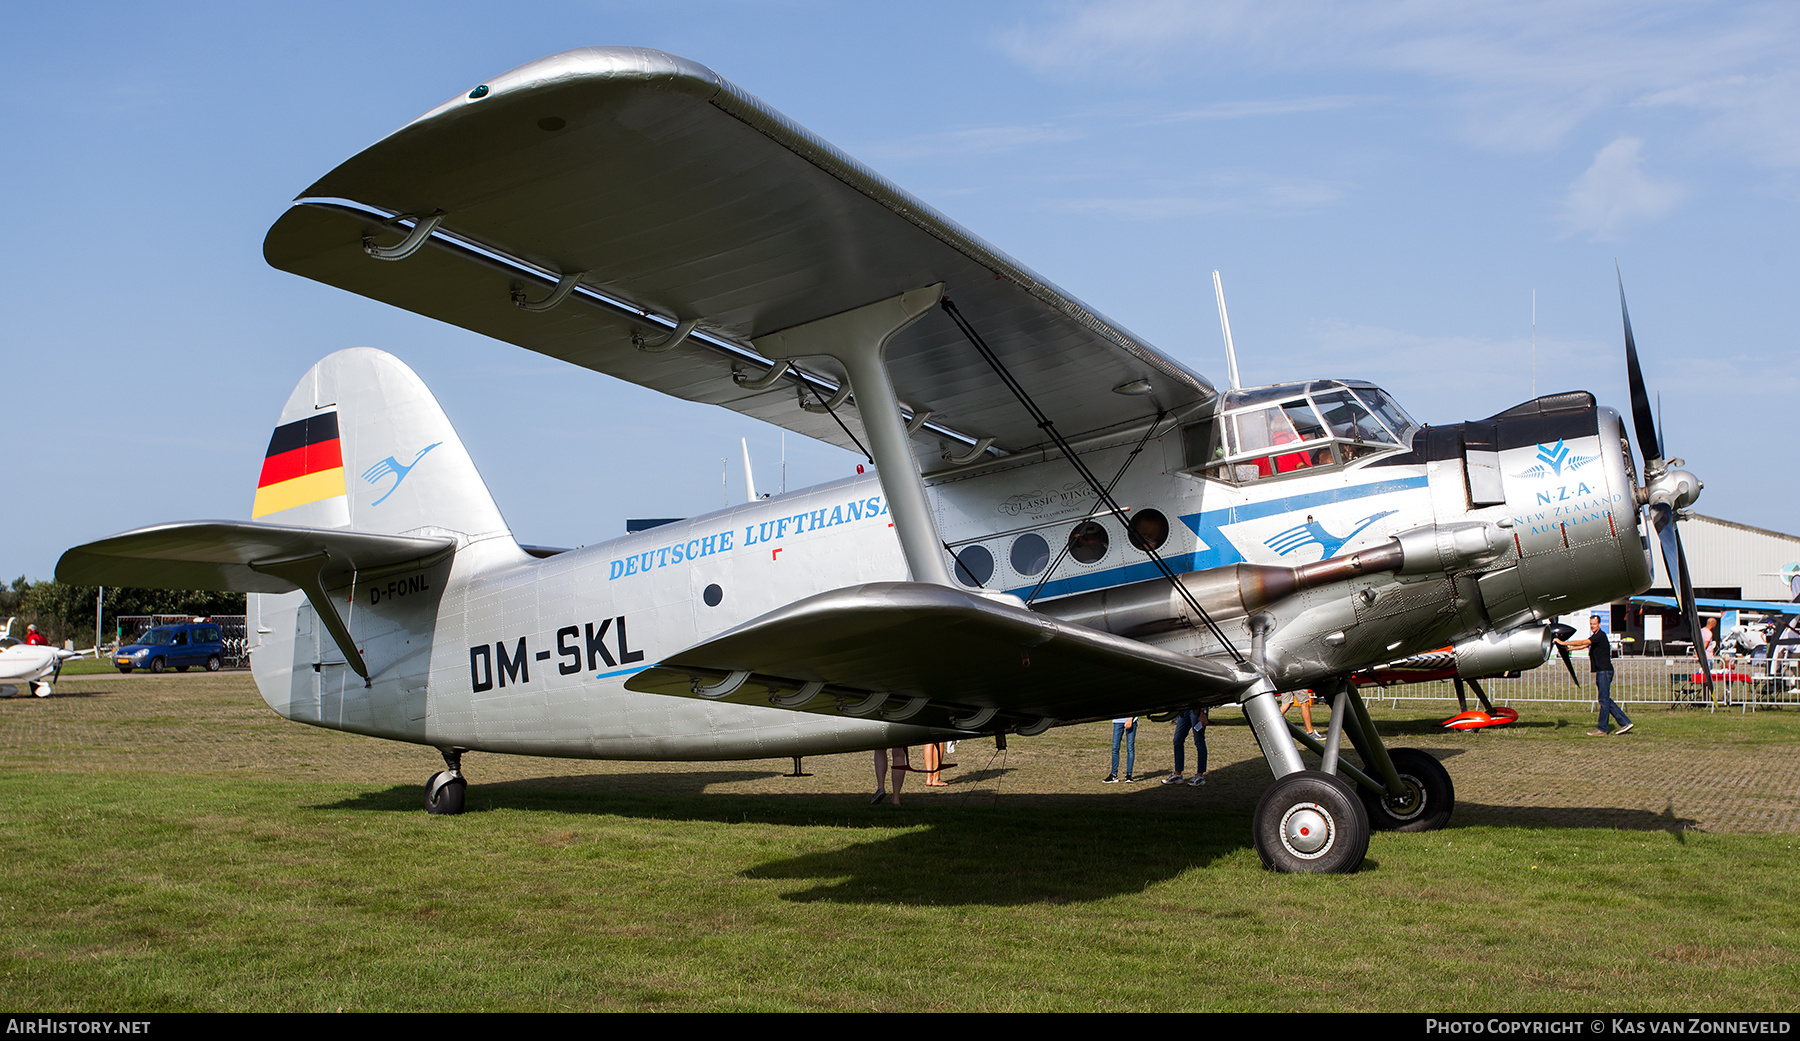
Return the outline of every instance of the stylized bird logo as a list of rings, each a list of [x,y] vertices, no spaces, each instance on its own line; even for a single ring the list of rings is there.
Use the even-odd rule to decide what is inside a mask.
[[[361,475],[367,483],[376,484],[380,478],[391,474],[396,476],[396,482],[382,496],[374,501],[371,506],[380,504],[396,490],[412,468],[416,466],[425,454],[443,443],[439,442],[427,446],[419,452],[409,464],[401,464],[392,456],[387,457],[372,466]]]
[[[1323,549],[1321,559],[1327,559],[1335,555],[1341,547],[1374,522],[1399,511],[1386,510],[1362,519],[1352,531],[1341,537],[1330,534],[1309,515],[1303,524],[1280,532],[1264,543],[1272,549],[1285,556],[1305,545],[1316,543]]]

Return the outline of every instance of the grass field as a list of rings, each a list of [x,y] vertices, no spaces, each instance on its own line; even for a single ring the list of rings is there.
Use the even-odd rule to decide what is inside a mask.
[[[1589,739],[1586,710],[1529,709],[1516,729],[1482,734],[1437,732],[1438,709],[1375,710],[1389,743],[1425,748],[1444,760],[1458,784],[1459,809],[1450,829],[1422,835],[1377,834],[1362,872],[1329,878],[1266,874],[1250,844],[1250,814],[1268,776],[1241,717],[1222,712],[1210,733],[1208,786],[1104,785],[1110,726],[1064,727],[996,754],[990,741],[963,744],[947,789],[908,786],[903,808],[870,807],[867,755],[808,759],[809,778],[787,778],[788,761],[665,765],[466,756],[470,813],[437,819],[419,810],[421,782],[441,765],[434,751],[307,728],[270,715],[243,674],[64,677],[54,697],[0,700],[0,851],[8,872],[0,924],[0,1004],[19,1010],[913,1010],[1794,1010],[1800,986],[1800,923],[1791,880],[1800,831],[1800,714],[1634,710],[1638,730],[1623,738]],[[1147,724],[1137,752],[1140,776],[1168,770],[1170,726]]]

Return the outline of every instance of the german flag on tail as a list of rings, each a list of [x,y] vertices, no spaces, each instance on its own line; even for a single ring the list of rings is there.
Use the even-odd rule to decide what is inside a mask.
[[[275,428],[267,451],[252,509],[253,519],[284,510],[347,494],[340,443],[337,413],[333,410]]]

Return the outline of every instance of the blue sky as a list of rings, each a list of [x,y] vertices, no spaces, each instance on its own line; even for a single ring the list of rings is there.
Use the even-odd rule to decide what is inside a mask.
[[[716,69],[1149,341],[1223,384],[1224,364],[1209,272],[1222,269],[1246,384],[1325,375],[1374,379],[1426,423],[1483,417],[1532,395],[1532,291],[1537,291],[1537,389],[1584,388],[1627,410],[1613,263],[1622,265],[1650,390],[1661,395],[1667,446],[1707,482],[1701,513],[1798,532],[1800,498],[1785,459],[1800,371],[1787,297],[1800,275],[1800,6],[1696,3],[1388,3],[828,4],[824,3],[59,4],[15,8],[0,47],[8,77],[1,121],[10,189],[0,203],[0,357],[12,420],[0,574],[48,577],[67,546],[167,519],[246,518],[267,434],[294,381],[320,356],[349,345],[381,346],[410,363],[437,393],[522,541],[577,546],[621,534],[626,516],[689,516],[721,505],[720,459],[730,459],[732,502],[743,499],[738,438],[749,437],[764,490],[776,482],[781,432],[724,411],[681,403],[267,268],[260,239],[295,194],[345,158],[438,103],[505,69],[569,47],[622,43],[670,50]],[[790,487],[851,473],[853,456],[788,437]],[[584,481],[565,479],[573,458],[584,460]]]

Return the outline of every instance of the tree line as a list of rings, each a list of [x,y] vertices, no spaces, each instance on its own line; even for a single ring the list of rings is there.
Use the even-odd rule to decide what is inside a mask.
[[[53,643],[59,645],[71,639],[77,647],[94,646],[96,587],[72,585],[53,581],[29,581],[22,575],[8,585],[0,584],[0,626],[7,617],[18,617],[11,635],[22,637],[26,625],[33,624]],[[115,619],[121,615],[183,614],[195,616],[240,615],[247,613],[244,593],[105,587],[101,601],[102,625],[101,642],[111,641],[115,633]]]

